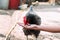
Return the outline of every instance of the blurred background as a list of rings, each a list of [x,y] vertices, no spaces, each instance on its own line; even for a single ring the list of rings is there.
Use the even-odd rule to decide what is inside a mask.
[[[0,0],[0,9],[11,9],[11,10],[14,9],[15,10],[15,9],[17,10],[18,8],[19,10],[22,9],[22,6],[24,6],[24,8],[28,8],[29,6],[33,4],[33,5],[39,6],[40,7],[40,6],[47,6],[50,7],[50,6],[57,6],[57,7],[60,6],[60,0]],[[57,6],[57,5],[59,5]],[[43,4],[43,5],[42,5]],[[44,7],[43,8],[44,8]]]
[[[22,21],[25,14],[29,11],[29,7],[30,7],[30,5],[33,5],[33,9],[35,13],[37,13],[37,15],[39,15],[41,18],[42,19],[42,25],[60,25],[60,0],[0,0],[0,40],[5,40],[6,36],[10,30],[14,25],[15,27],[14,29],[9,36],[7,40],[26,40],[26,36],[24,35],[23,28],[17,24],[16,24],[16,22],[22,22],[23,23],[23,21]],[[45,31],[41,31],[38,38],[38,40],[60,40],[60,33],[51,33],[51,32],[45,32]],[[35,37],[32,35],[32,37],[31,36],[29,36],[29,40],[35,40]],[[15,25],[16,25],[16,26]]]

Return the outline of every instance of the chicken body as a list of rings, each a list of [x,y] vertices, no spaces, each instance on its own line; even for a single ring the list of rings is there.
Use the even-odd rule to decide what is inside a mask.
[[[40,25],[41,23],[41,18],[37,15],[35,13],[32,8],[33,6],[31,4],[30,9],[30,11],[28,12],[24,18],[24,21],[25,25]],[[36,39],[37,38],[40,32],[39,30],[33,30],[27,29],[23,29],[24,33],[26,36],[34,34],[32,35],[35,35]],[[27,40],[28,40],[28,39],[27,38]]]

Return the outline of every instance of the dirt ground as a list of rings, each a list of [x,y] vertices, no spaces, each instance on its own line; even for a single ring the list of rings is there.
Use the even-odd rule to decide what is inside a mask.
[[[12,11],[8,10],[9,13],[8,13],[9,15],[4,15],[0,13],[0,40],[5,40],[7,32],[10,30],[11,27],[14,25],[15,25],[15,23],[17,20],[18,22],[22,22],[22,18],[24,16],[24,14],[23,15],[19,13],[26,13],[26,11],[23,12],[20,12],[20,10],[15,11],[15,10],[12,10]],[[23,28],[17,24],[16,25],[15,29],[11,32],[10,37],[7,40],[26,40],[26,36],[24,35]],[[60,40],[60,33],[51,33],[51,32],[45,32],[45,31],[41,31],[38,38],[37,38],[37,40]],[[58,12],[59,10],[57,12],[54,11],[54,13],[50,11],[50,12],[47,12],[51,14],[46,14],[46,16],[45,17],[47,17],[47,15],[49,15],[48,18],[46,20],[49,18],[50,18],[49,16],[51,16],[52,20],[54,18],[54,20],[56,20],[55,18],[55,16],[53,17],[53,15],[56,15],[58,17],[60,16],[60,14],[58,14],[59,12]],[[57,24],[57,23],[54,22],[53,24],[51,21],[46,23],[46,24],[48,24],[48,25],[53,25],[54,24],[55,25],[56,24],[56,25],[59,25],[60,23]],[[35,40],[35,37],[33,35],[31,36],[29,35],[29,40]],[[40,14],[42,18],[45,14],[43,15],[43,14]],[[43,12],[41,11],[41,13],[46,13],[46,12]],[[59,22],[59,17],[57,20]],[[44,19],[43,22],[46,22]],[[53,13],[53,15],[52,14]],[[54,13],[56,13],[54,14]],[[45,25],[45,23],[44,24]],[[38,12],[39,13],[39,12]],[[20,15],[19,14],[20,14]],[[21,18],[20,17],[21,17]],[[20,19],[19,18],[20,18]],[[49,23],[49,24],[48,23]]]

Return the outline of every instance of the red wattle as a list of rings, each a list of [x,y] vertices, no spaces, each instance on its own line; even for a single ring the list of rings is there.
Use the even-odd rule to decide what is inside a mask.
[[[24,24],[27,25],[29,23],[27,19],[26,20],[26,15],[23,19]]]

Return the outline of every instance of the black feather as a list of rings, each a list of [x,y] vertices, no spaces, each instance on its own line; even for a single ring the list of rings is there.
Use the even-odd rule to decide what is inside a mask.
[[[39,25],[41,24],[41,18],[33,12],[32,8],[31,11],[28,12],[26,16],[26,20],[28,20],[30,25],[34,24]],[[35,30],[23,29],[24,33],[26,36],[34,34],[36,38],[37,38],[40,32],[39,30]]]
[[[33,25],[32,24],[40,25],[41,23],[41,18],[36,15],[32,14],[28,14],[26,17],[27,20],[29,20],[29,24]],[[30,35],[34,34],[36,38],[37,38],[40,32],[41,31],[33,30],[24,29],[25,36],[26,35]]]

